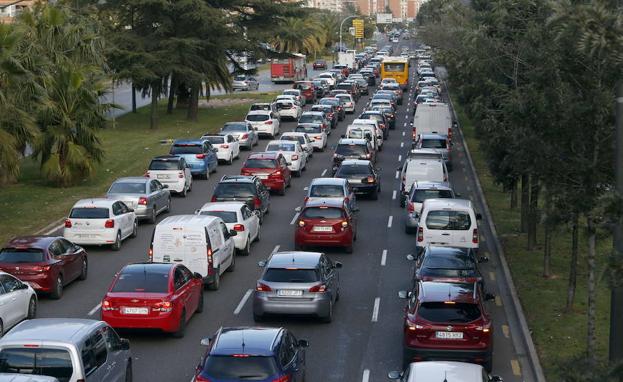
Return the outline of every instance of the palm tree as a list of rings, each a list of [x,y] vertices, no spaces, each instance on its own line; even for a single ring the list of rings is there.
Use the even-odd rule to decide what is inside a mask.
[[[311,54],[321,51],[325,42],[322,27],[318,21],[310,18],[303,19],[301,18],[293,18],[289,17],[284,19],[271,42],[277,50],[284,52]]]

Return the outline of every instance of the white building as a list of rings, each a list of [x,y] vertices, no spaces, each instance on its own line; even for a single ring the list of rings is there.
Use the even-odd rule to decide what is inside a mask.
[[[323,9],[335,12],[341,12],[343,8],[343,0],[306,0],[306,6],[314,8]]]

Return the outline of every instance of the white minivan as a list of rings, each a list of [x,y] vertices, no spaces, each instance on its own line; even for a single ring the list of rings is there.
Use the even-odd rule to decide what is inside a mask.
[[[346,134],[342,137],[350,139],[365,139],[369,141],[372,148],[376,151],[381,151],[381,144],[382,140],[379,139],[375,133],[374,127],[370,125],[350,125],[347,127]]]
[[[419,254],[425,247],[430,245],[437,246],[444,246],[466,248],[471,248],[477,251],[479,247],[479,240],[478,225],[477,221],[481,219],[481,215],[475,213],[472,202],[465,199],[426,199],[422,205],[422,210],[418,225],[416,247]]]
[[[442,159],[425,158],[415,157],[407,157],[407,158],[402,166],[396,169],[400,171],[401,187],[400,192],[401,190],[400,204],[403,208],[406,200],[406,196],[410,190],[410,187],[416,182],[420,182],[424,181],[429,182],[444,183],[449,181],[447,167]]]
[[[149,260],[153,262],[174,263],[181,263],[194,273],[200,273],[209,289],[216,290],[220,288],[220,278],[225,271],[233,271],[235,266],[235,245],[233,237],[237,235],[236,231],[228,230],[222,219],[218,217],[202,215],[177,215],[168,217],[156,225],[153,234],[149,254]]]

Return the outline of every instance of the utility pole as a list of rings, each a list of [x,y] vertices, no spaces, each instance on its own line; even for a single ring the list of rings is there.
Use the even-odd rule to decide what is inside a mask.
[[[340,24],[339,35],[339,42],[338,51],[341,52],[342,46],[342,31],[344,22],[350,19],[355,18],[360,16],[354,15],[350,15],[352,16],[346,16],[348,17],[344,18]]]
[[[611,364],[615,364],[623,362],[623,286],[614,286],[611,292],[611,308],[610,327],[609,350],[609,359]],[[616,189],[619,195],[623,195],[623,81],[619,81],[616,88],[616,146],[615,163]],[[623,218],[619,218],[613,234],[615,263],[620,265],[623,261]],[[620,279],[614,281],[620,283]]]

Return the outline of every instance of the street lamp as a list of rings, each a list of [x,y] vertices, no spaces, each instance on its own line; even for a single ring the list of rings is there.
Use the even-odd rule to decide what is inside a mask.
[[[351,15],[353,16],[348,16],[341,21],[339,32],[339,44],[338,48],[340,52],[342,48],[342,31],[344,22],[350,19],[360,17],[357,15]]]

